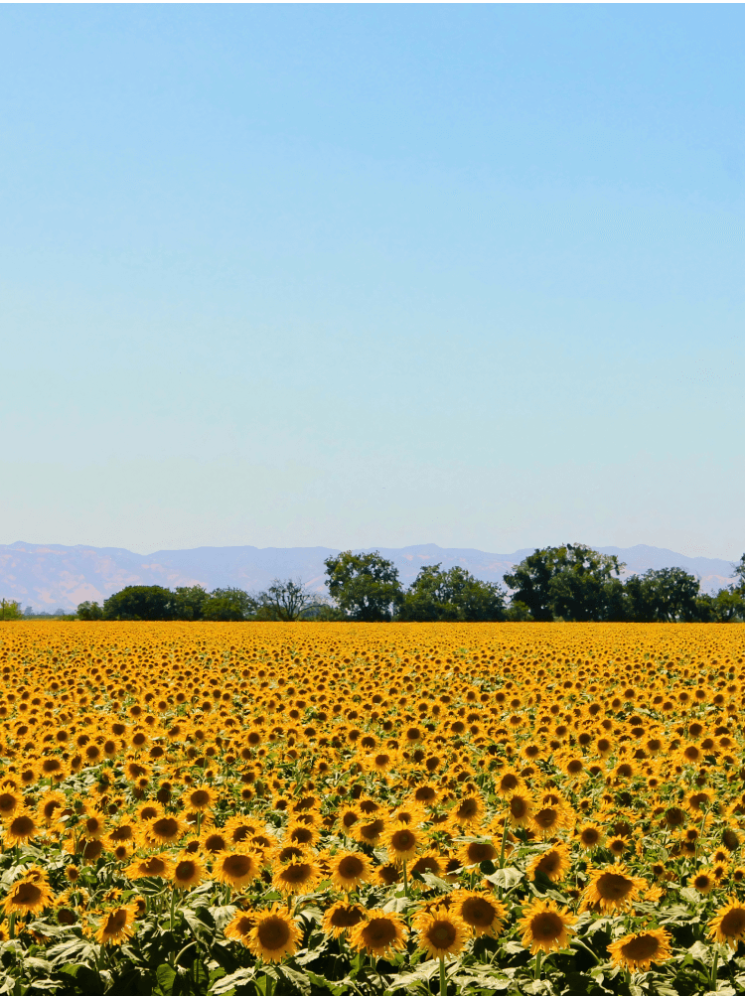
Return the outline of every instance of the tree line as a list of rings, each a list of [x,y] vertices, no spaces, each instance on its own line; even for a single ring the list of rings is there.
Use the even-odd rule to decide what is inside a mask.
[[[264,591],[255,595],[237,588],[220,588],[209,592],[201,586],[169,588],[157,586],[129,586],[106,599],[102,606],[90,601],[78,605],[77,617],[88,620],[296,621],[303,620],[435,622],[557,621],[598,622],[745,622],[745,554],[734,567],[734,583],[712,595],[701,592],[699,578],[677,566],[623,577],[625,566],[616,556],[607,556],[579,543],[536,549],[503,577],[507,587],[477,579],[461,566],[443,570],[441,563],[423,567],[411,585],[404,589],[394,564],[377,553],[342,552],[325,560],[328,597],[313,593],[299,580],[276,580]]]

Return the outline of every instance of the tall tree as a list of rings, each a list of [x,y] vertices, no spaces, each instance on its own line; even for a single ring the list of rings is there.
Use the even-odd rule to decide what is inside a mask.
[[[631,576],[624,584],[627,619],[638,622],[694,622],[701,617],[701,609],[697,603],[699,596],[699,579],[678,566],[657,570],[648,570],[644,574]]]
[[[174,592],[173,600],[174,616],[179,620],[202,620],[204,605],[209,596],[204,587],[196,585],[187,587],[177,587]]]
[[[259,617],[280,621],[296,621],[304,616],[319,603],[317,597],[299,580],[284,580],[275,579],[265,592],[258,596],[259,609],[257,613]]]
[[[505,593],[498,584],[481,581],[460,566],[443,571],[439,563],[421,569],[412,585],[405,593],[397,615],[400,620],[411,621],[499,621],[505,618]]]
[[[255,617],[257,609],[257,601],[246,592],[238,588],[217,588],[210,593],[202,605],[202,617],[208,621],[244,621]]]
[[[19,620],[23,618],[20,602],[13,600],[2,598],[0,601],[0,620]]]
[[[734,575],[735,579],[734,588],[745,595],[745,554],[743,554],[739,562],[733,565]]]
[[[160,586],[133,585],[127,587],[106,599],[103,606],[104,618],[116,620],[138,620],[153,621],[172,620],[175,616],[175,605],[174,596],[171,591]]]
[[[569,544],[561,546],[537,549],[503,578],[512,591],[512,601],[526,607],[535,621],[550,621],[556,618],[574,621],[603,621],[612,620],[620,615],[621,593],[620,574],[625,566],[615,556],[605,555],[582,544]]]
[[[361,621],[389,621],[402,600],[403,595],[397,569],[392,562],[383,558],[379,552],[353,554],[351,550],[329,557],[325,561],[328,590],[340,609],[350,618]]]
[[[103,610],[97,602],[85,601],[77,605],[77,616],[82,620],[99,620],[103,618]]]

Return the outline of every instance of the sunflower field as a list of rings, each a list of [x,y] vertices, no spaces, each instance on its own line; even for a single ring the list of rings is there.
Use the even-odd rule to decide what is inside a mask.
[[[0,826],[0,994],[272,995],[677,995],[745,993],[745,729],[745,625],[440,624],[424,625],[10,622],[0,625]]]

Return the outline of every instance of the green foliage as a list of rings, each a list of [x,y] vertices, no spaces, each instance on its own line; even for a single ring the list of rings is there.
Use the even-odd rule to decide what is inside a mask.
[[[77,607],[77,617],[82,620],[90,621],[95,620],[102,620],[104,616],[103,609],[97,602],[86,601],[81,603]]]
[[[287,621],[296,621],[306,616],[317,603],[317,598],[299,581],[275,579],[266,591],[257,597],[258,606],[256,617],[262,620]]]
[[[244,591],[238,588],[217,588],[210,593],[202,605],[202,617],[208,621],[243,621],[255,617],[257,606],[257,601]]]
[[[745,554],[743,554],[739,562],[733,566],[735,581],[734,587],[741,595],[745,596]]]
[[[340,609],[351,619],[370,622],[390,620],[394,612],[403,600],[403,594],[397,570],[392,562],[383,558],[378,552],[354,554],[350,551],[345,551],[336,556],[329,556],[325,561],[328,590]]]
[[[617,620],[621,613],[622,597],[620,574],[624,567],[615,556],[604,555],[582,544],[568,544],[563,546],[537,549],[504,577],[505,582],[513,591],[512,600],[525,606],[535,621],[550,621],[558,618],[570,621],[604,621]]]
[[[626,581],[625,590],[626,619],[633,622],[693,622],[699,620],[700,613],[704,611],[704,605],[696,605],[699,594],[699,582],[696,577],[680,568],[675,567],[659,570],[649,570],[640,576],[632,576]]]
[[[133,585],[127,587],[106,599],[103,606],[104,618],[111,620],[137,620],[156,621],[171,620],[176,617],[176,603],[172,592],[160,586]]]
[[[405,592],[396,618],[403,621],[462,621],[467,622],[490,621],[500,621],[505,619],[505,593],[499,585],[478,580],[461,566],[442,571],[440,563],[421,568],[412,586]]]
[[[2,598],[0,601],[0,620],[19,620],[23,618],[20,602],[15,601]]]
[[[201,620],[204,616],[203,610],[205,602],[209,599],[210,594],[201,586],[197,585],[189,587],[177,587],[173,593],[173,613],[175,618],[179,620]]]

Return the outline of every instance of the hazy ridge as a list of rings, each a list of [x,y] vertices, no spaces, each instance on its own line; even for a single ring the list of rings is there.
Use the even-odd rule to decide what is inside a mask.
[[[22,607],[31,606],[37,611],[71,610],[84,600],[100,601],[129,584],[158,584],[169,587],[200,584],[211,590],[218,586],[233,586],[252,591],[266,587],[273,578],[299,577],[313,589],[324,589],[324,558],[341,550],[327,547],[259,548],[252,546],[208,547],[180,550],[164,550],[142,555],[123,549],[18,542],[0,547],[0,596],[21,601]],[[504,573],[534,549],[521,549],[505,555],[468,548],[442,548],[434,543],[396,548],[379,548],[380,553],[394,562],[405,585],[411,583],[423,564],[441,562],[446,569],[458,564],[485,581],[501,581]],[[629,548],[605,547],[599,551],[618,555],[627,565],[626,574],[677,565],[701,577],[703,590],[715,591],[732,581],[732,564],[726,560],[687,556],[662,548],[640,545]]]

